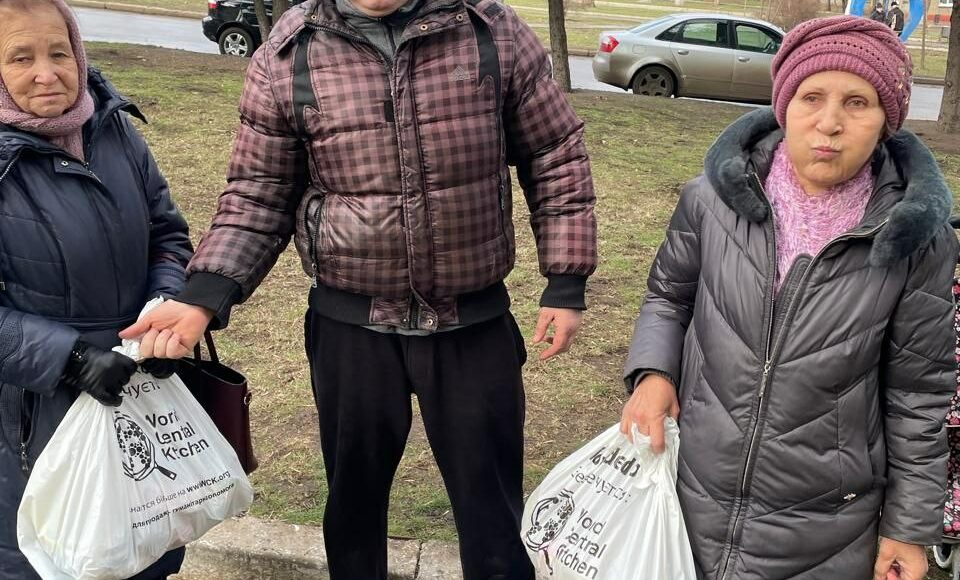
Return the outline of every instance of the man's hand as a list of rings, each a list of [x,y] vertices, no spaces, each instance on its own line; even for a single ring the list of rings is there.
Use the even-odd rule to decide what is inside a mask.
[[[214,313],[202,307],[184,304],[173,300],[168,300],[147,313],[137,322],[119,333],[122,339],[135,339],[140,337],[140,354],[145,358],[181,358],[187,355],[199,341],[213,317]]]
[[[621,432],[632,441],[631,425],[636,424],[639,431],[651,438],[651,447],[655,453],[662,453],[665,449],[664,419],[668,416],[677,419],[679,415],[679,407],[676,390],[670,381],[658,374],[648,374],[637,385],[632,395],[623,408],[621,423]]]
[[[568,350],[573,342],[582,320],[583,314],[581,310],[560,308],[541,307],[533,339],[533,343],[550,343],[550,347],[540,353],[539,360],[544,361]],[[555,336],[547,336],[548,329],[552,323],[555,332]]]
[[[874,580],[923,580],[927,572],[928,566],[925,549],[923,546],[900,542],[889,538],[881,537],[879,545],[879,549],[873,576]]]

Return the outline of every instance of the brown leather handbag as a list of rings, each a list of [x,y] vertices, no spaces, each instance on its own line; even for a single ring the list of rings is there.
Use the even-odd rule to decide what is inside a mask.
[[[222,434],[234,449],[245,472],[249,474],[257,469],[258,462],[254,454],[251,436],[249,411],[252,395],[244,375],[220,363],[211,333],[207,331],[204,335],[210,360],[203,360],[200,345],[196,345],[193,358],[182,358],[178,375],[211,418]]]

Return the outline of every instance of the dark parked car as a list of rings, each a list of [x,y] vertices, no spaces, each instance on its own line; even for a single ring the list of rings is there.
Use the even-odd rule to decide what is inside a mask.
[[[208,16],[202,20],[203,34],[209,39],[217,43],[222,54],[244,57],[250,57],[262,41],[259,26],[254,7],[254,0],[208,0]],[[272,14],[272,4],[269,0],[265,3],[268,14]],[[291,0],[290,5],[296,5],[304,0]]]

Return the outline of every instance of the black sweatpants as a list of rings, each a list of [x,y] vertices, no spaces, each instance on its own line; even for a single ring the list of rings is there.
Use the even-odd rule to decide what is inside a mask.
[[[461,329],[425,336],[386,334],[328,319],[309,311],[306,320],[306,344],[320,424],[321,442],[329,490],[323,523],[331,580],[385,580],[387,576],[386,532],[389,491],[405,447],[412,420],[411,395],[417,395],[426,432],[453,506],[465,580],[533,580],[534,572],[519,535],[522,506],[524,396],[521,373],[526,354],[522,337],[511,314]]]

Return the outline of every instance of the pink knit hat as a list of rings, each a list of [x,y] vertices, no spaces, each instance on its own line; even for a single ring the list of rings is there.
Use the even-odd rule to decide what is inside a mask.
[[[910,55],[894,32],[879,22],[856,16],[841,15],[807,21],[792,29],[786,36],[772,63],[773,88],[772,103],[777,120],[781,127],[785,127],[787,107],[802,82],[811,75],[827,71],[842,71],[854,74],[869,82],[876,90],[886,114],[888,134],[895,133],[902,125],[907,115],[912,79],[912,63]]]

